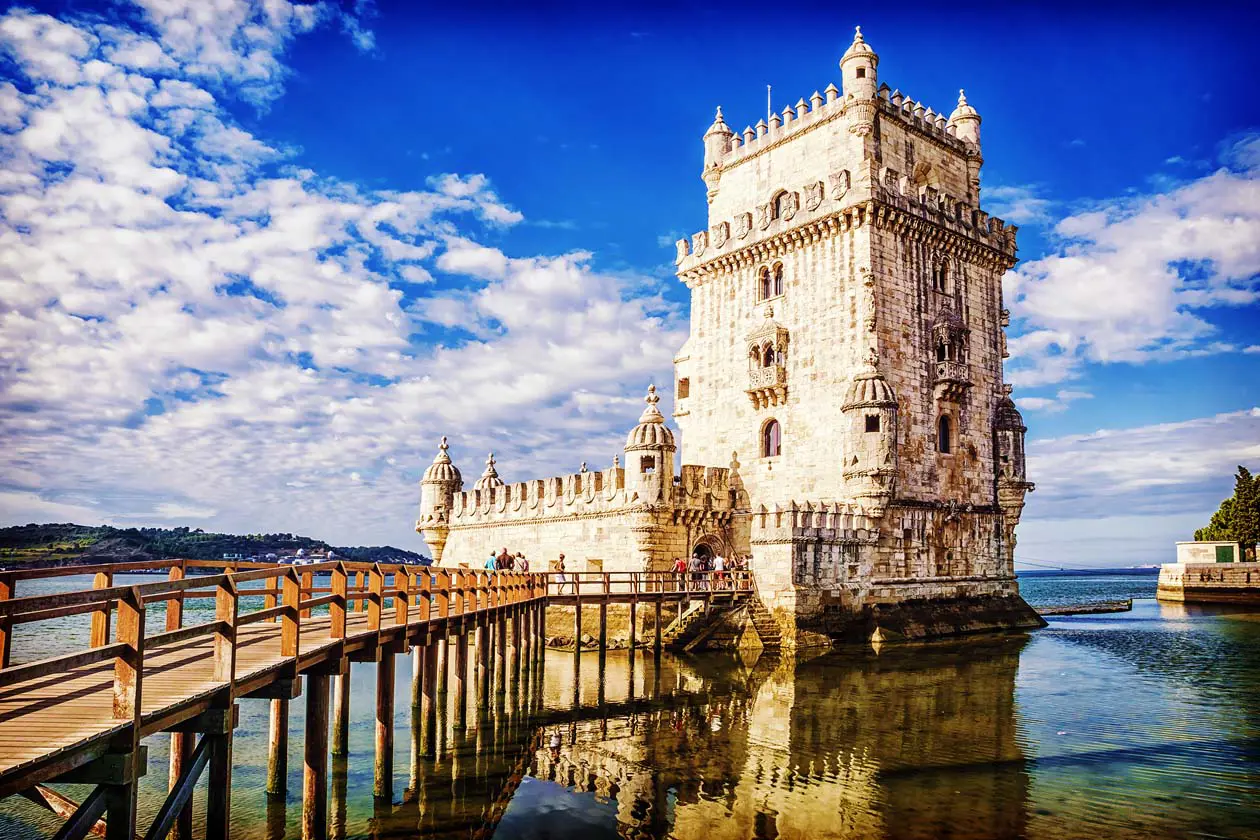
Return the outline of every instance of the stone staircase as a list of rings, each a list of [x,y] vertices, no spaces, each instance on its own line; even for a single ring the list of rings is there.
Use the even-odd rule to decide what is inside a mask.
[[[671,649],[683,649],[708,626],[704,601],[695,601],[677,618],[665,627],[662,633],[662,643],[664,647]]]
[[[781,637],[778,624],[759,598],[755,595],[746,601],[748,607],[750,619],[762,643],[764,649],[768,650],[777,651],[781,649]]]

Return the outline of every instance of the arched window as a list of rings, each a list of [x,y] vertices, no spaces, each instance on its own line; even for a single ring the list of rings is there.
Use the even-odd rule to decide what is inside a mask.
[[[943,259],[934,263],[932,273],[933,287],[935,291],[943,293],[949,293],[949,276],[947,262]]]
[[[772,346],[767,344],[763,349],[762,362],[762,367],[771,367],[776,363],[774,350]]]
[[[769,269],[766,267],[762,267],[759,273],[759,279],[758,290],[759,300],[763,300],[771,297],[772,283]]]
[[[773,294],[777,296],[784,294],[784,269],[782,263],[777,263],[773,269]]]
[[[781,431],[779,423],[775,420],[771,419],[763,426],[761,446],[762,452],[762,457],[775,457],[781,455]]]
[[[782,217],[783,202],[787,195],[787,191],[781,191],[773,197],[771,204],[771,219],[776,220]]]
[[[943,454],[950,454],[952,451],[952,424],[949,415],[942,415],[938,421],[938,436],[937,447],[939,452]]]

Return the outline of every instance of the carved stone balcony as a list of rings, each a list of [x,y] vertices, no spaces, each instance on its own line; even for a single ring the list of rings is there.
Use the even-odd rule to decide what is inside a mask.
[[[749,388],[745,391],[749,396],[755,408],[779,405],[786,402],[787,390],[787,378],[785,365],[771,365],[750,370]]]
[[[960,401],[972,385],[967,364],[963,362],[951,360],[935,362],[935,395],[938,400],[956,402]]]

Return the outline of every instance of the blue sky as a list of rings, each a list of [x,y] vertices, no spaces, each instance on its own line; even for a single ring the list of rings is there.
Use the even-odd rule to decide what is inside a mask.
[[[1038,483],[1021,525],[1020,557],[1074,565],[1159,562],[1228,494],[1235,463],[1260,464],[1260,129],[1253,11],[1150,4],[1101,12],[1083,4],[853,10],[829,5],[686,7],[482,6],[436,9],[409,4],[159,3],[139,4],[42,3],[5,6],[0,35],[0,522],[81,521],[307,533],[337,542],[420,546],[412,531],[417,481],[443,432],[469,481],[491,447],[509,481],[611,461],[647,382],[669,383],[670,358],[685,334],[687,295],[672,275],[673,240],[705,224],[700,139],[718,103],[736,130],[764,115],[767,83],[777,111],[839,79],[836,64],[857,24],[881,58],[880,80],[948,114],[962,86],[984,119],[983,205],[1020,226],[1021,265],[1005,281],[1013,321],[1009,374],[1030,429],[1030,477]]]

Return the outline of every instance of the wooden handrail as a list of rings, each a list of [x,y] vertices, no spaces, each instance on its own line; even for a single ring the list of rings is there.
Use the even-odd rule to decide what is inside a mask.
[[[58,656],[6,668],[0,671],[0,688],[6,687],[15,683],[56,674],[64,675],[69,670],[110,660],[123,653],[127,646],[119,643],[114,643],[105,646],[75,653]]]

